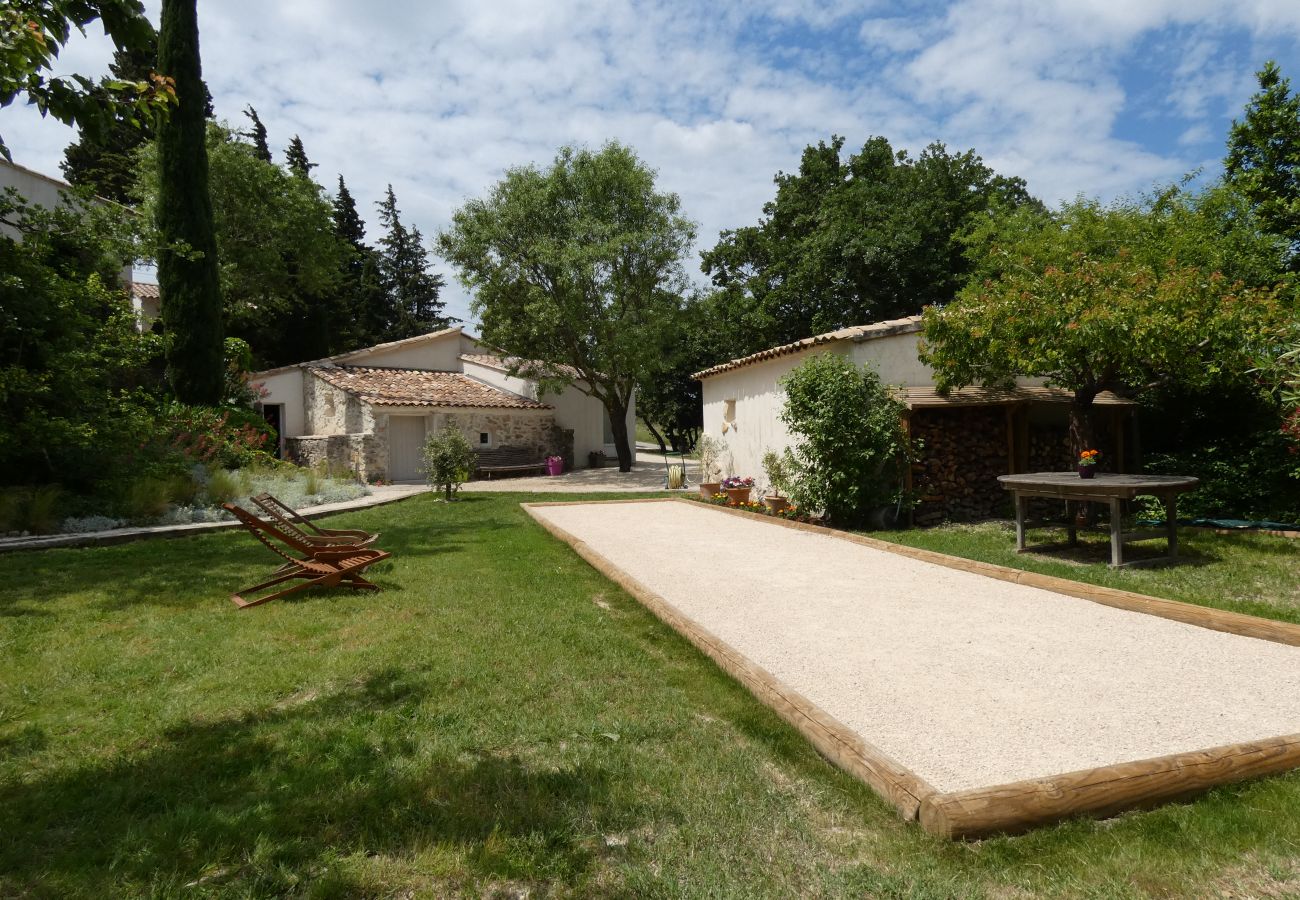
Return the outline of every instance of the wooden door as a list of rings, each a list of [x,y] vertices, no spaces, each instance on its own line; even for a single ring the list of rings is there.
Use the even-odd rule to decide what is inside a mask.
[[[389,441],[389,479],[393,481],[418,481],[424,478],[423,468],[422,451],[426,436],[426,422],[424,416],[402,415],[392,415],[389,419],[388,435]]]

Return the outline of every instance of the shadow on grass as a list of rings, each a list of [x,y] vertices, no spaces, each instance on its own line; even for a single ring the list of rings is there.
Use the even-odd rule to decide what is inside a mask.
[[[0,788],[0,894],[97,895],[110,883],[127,890],[177,888],[201,878],[239,895],[263,895],[297,889],[343,855],[408,856],[435,845],[453,848],[463,856],[463,870],[475,878],[527,878],[541,871],[564,879],[582,873],[593,861],[593,850],[581,843],[579,823],[605,804],[609,778],[603,770],[583,762],[562,770],[532,771],[514,756],[470,756],[417,741],[412,729],[428,688],[400,670],[385,669],[331,696],[217,721],[192,721],[164,732],[146,749]]]

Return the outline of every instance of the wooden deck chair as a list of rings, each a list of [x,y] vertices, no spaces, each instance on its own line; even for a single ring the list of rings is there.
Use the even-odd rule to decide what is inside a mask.
[[[262,544],[287,561],[269,579],[231,595],[232,602],[240,608],[256,606],[314,586],[328,587],[343,586],[355,589],[379,590],[378,586],[364,578],[361,573],[373,564],[389,558],[392,554],[377,549],[352,546],[321,547],[302,542],[276,522],[263,520],[235,505],[227,503],[222,507],[235,516]],[[244,597],[300,578],[304,582],[251,600]],[[301,558],[293,556],[280,545],[302,554]]]
[[[379,537],[379,533],[371,533],[357,529],[327,529],[319,527],[291,507],[268,493],[263,493],[249,498],[252,502],[287,530],[306,543],[322,546],[332,546],[341,545],[362,547],[370,545]]]

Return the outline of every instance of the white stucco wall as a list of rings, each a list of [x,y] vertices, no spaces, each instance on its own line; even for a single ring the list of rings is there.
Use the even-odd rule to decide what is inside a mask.
[[[604,407],[601,402],[574,387],[570,387],[559,393],[538,394],[536,382],[511,376],[499,369],[463,360],[465,373],[492,386],[547,403],[555,408],[555,421],[562,428],[574,430],[574,458],[579,466],[585,466],[588,454],[595,450],[601,450],[612,459],[617,455],[613,443],[604,443]],[[627,417],[629,440],[635,442],[635,394]]]
[[[423,369],[439,371],[459,371],[461,367],[459,357],[462,352],[474,352],[463,349],[462,335],[458,332],[450,332],[435,338],[406,345],[370,351],[362,351],[339,358],[339,363],[347,365]]]
[[[917,353],[921,336],[918,332],[876,338],[859,343],[847,343],[849,358],[859,365],[870,365],[878,374],[885,384],[909,387],[932,386],[934,382],[933,371],[919,360]]]
[[[306,430],[303,378],[302,369],[292,369],[263,378],[254,378],[254,384],[261,384],[268,394],[261,400],[265,404],[283,404],[282,423],[284,433],[281,437],[293,437],[305,435]]]
[[[727,449],[720,462],[723,475],[753,476],[760,484],[767,484],[761,465],[762,455],[769,449],[779,452],[791,445],[791,436],[780,418],[785,396],[778,383],[781,378],[814,354],[834,352],[847,356],[854,345],[844,342],[814,348],[718,374],[703,380],[703,433],[721,440]],[[729,400],[734,402],[734,419],[722,430]]]

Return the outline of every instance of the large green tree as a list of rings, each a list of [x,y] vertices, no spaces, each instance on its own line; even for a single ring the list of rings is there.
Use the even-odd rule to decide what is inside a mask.
[[[132,192],[136,176],[136,151],[155,136],[151,121],[141,121],[130,112],[118,111],[104,128],[98,131],[87,129],[79,133],[78,140],[65,148],[61,170],[71,184],[87,188],[97,195],[130,206],[134,200]],[[110,69],[114,78],[129,81],[147,80],[156,63],[156,35],[145,48],[116,51]],[[96,86],[91,93],[107,96],[104,88]]]
[[[222,301],[209,181],[205,112],[206,89],[202,79],[196,0],[163,0],[158,47],[158,67],[174,78],[178,105],[157,131],[158,189],[156,219],[160,240],[157,258],[163,322],[168,338],[167,359],[169,380],[178,399],[185,403],[215,405],[222,399],[224,378]]]
[[[11,0],[0,6],[0,109],[24,97],[42,113],[65,123],[78,125],[84,133],[100,136],[111,127],[116,116],[146,120],[164,112],[176,99],[170,72],[137,80],[106,78],[97,83],[85,75],[52,76],[52,67],[74,30],[83,33],[88,25],[98,21],[119,52],[146,51],[153,39],[153,29],[139,0]],[[0,135],[0,156],[11,158],[9,150]]]
[[[678,196],[655,190],[655,175],[630,148],[611,142],[597,152],[565,146],[545,171],[532,166],[511,169],[486,198],[470,201],[455,213],[451,227],[439,235],[438,250],[459,270],[461,281],[474,293],[473,308],[482,321],[484,339],[521,361],[548,385],[572,385],[601,401],[611,421],[621,472],[630,470],[634,456],[625,421],[638,379],[656,367],[661,347],[676,326],[686,285],[682,262],[696,234],[692,223],[681,214]]]
[[[980,275],[951,304],[927,308],[922,358],[934,368],[940,388],[976,384],[1006,386],[1017,376],[1041,377],[1072,392],[1071,441],[1076,452],[1093,444],[1092,403],[1103,390],[1131,397],[1163,385],[1199,386],[1248,371],[1281,321],[1294,314],[1295,304],[1286,286],[1270,287],[1269,259],[1278,260],[1279,244],[1260,235],[1243,208],[1230,215],[1231,199],[1216,191],[1200,197],[1175,190],[1140,201],[1122,201],[1108,207],[1082,200],[1068,203],[1050,218],[1015,216],[987,226],[972,242]]]
[[[1300,96],[1291,92],[1289,80],[1283,77],[1276,63],[1270,60],[1257,74],[1260,90],[1250,101],[1240,121],[1234,121],[1230,134],[1225,169],[1226,181],[1251,201],[1263,227],[1289,241],[1291,246],[1290,267],[1300,270]]]
[[[776,175],[777,196],[765,206],[760,224],[724,232],[715,247],[703,254],[703,269],[716,288],[709,302],[721,355],[734,356],[850,325],[916,314],[927,304],[948,302],[964,284],[970,267],[959,238],[968,227],[998,207],[1037,206],[1020,179],[997,175],[972,151],[950,154],[942,144],[931,144],[914,160],[904,151],[895,152],[884,137],[873,137],[855,154],[843,157],[843,137],[805,148],[797,173]]]
[[[209,193],[212,206],[219,267],[219,280],[227,333],[249,342],[257,365],[278,365],[320,357],[342,349],[351,318],[339,293],[347,247],[334,233],[333,207],[318,185],[260,158],[255,146],[238,139],[227,125],[208,124],[206,146],[210,167]],[[153,177],[150,152],[142,156],[140,192],[146,214],[158,212],[162,202],[161,183]]]
[[[250,129],[245,132],[240,132],[240,136],[249,139],[254,150],[255,157],[261,161],[269,163],[273,161],[268,141],[268,131],[255,108],[249,104],[244,111],[244,116],[250,120]]]

